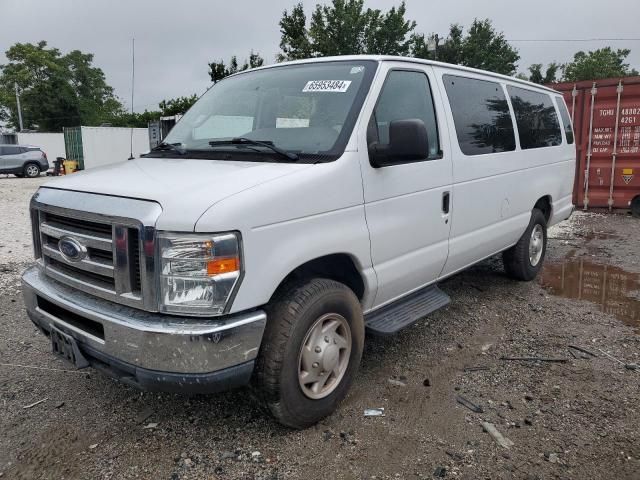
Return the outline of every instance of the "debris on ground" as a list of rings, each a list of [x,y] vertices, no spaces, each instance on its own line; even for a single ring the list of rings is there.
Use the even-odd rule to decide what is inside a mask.
[[[501,434],[497,429],[494,424],[487,422],[482,422],[482,426],[485,431],[501,446],[508,449],[515,444],[509,439]]]
[[[386,410],[383,408],[368,408],[370,409],[365,409],[364,414],[365,417],[372,417],[385,416],[384,411]]]
[[[158,425],[158,423],[151,422],[153,423],[149,423],[141,428],[145,429],[155,429]]]
[[[599,348],[598,349],[599,351],[609,358],[618,363],[622,365],[628,370],[635,370],[639,369],[637,364],[623,362],[616,358],[611,355],[605,351]]]
[[[555,453],[549,452],[545,452],[544,455],[545,458],[548,462],[553,463],[557,463],[559,459],[558,455]]]
[[[537,357],[519,357],[501,356],[499,359],[507,361],[523,361],[544,362],[561,363],[565,363],[569,360],[565,358],[559,358]]]
[[[468,367],[464,367],[463,371],[465,372],[469,372],[482,371],[488,370],[491,368],[488,366],[466,366]]]
[[[402,376],[396,377],[394,376],[390,378],[389,377],[388,382],[389,384],[400,387],[405,387],[407,386],[406,377]]]
[[[148,407],[150,408],[146,408],[137,414],[135,420],[137,424],[141,424],[145,422],[147,420],[155,413],[155,409]]]
[[[484,413],[484,412],[483,408],[479,405],[476,404],[464,397],[460,395],[456,395],[456,401],[460,404],[464,406],[475,413]]]
[[[46,401],[47,399],[48,398],[43,398],[45,399],[42,399],[33,403],[26,405],[21,408],[25,409],[29,409],[42,403]]]
[[[445,468],[447,467],[438,466],[434,471],[434,472],[433,476],[435,477],[442,478],[446,476],[447,469]]]
[[[568,345],[569,351],[571,354],[572,350],[576,350],[594,358],[598,356],[597,355],[586,348],[574,345]]]

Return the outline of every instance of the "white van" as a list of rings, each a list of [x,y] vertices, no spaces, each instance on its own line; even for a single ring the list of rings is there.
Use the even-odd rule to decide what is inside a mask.
[[[216,84],[185,114],[161,145],[143,158],[57,179],[39,189],[31,203],[36,262],[22,277],[29,318],[51,338],[53,350],[80,367],[92,366],[142,389],[185,392],[211,392],[250,384],[280,423],[305,428],[334,411],[352,383],[362,355],[365,333],[390,335],[450,302],[436,282],[502,251],[506,273],[518,280],[533,280],[544,261],[547,228],[571,215],[575,157],[572,128],[561,94],[541,86],[487,72],[416,59],[378,56],[348,56],[283,63],[236,74]]]

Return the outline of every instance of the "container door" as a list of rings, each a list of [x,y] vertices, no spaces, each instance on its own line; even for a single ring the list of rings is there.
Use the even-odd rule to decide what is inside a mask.
[[[578,89],[572,97],[566,98],[568,105],[576,104],[573,113],[578,143],[578,166],[576,188],[574,201],[579,208],[629,208],[630,201],[640,192],[640,83],[637,79],[631,79],[627,85],[624,80],[609,80],[593,82],[591,89]]]

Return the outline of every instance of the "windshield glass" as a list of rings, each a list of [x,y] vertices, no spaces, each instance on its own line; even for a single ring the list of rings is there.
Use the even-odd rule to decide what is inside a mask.
[[[179,146],[188,151],[230,151],[246,149],[250,146],[246,143],[232,145],[223,141],[240,138],[270,143],[275,147],[304,156],[323,157],[339,156],[345,147],[376,68],[376,62],[367,60],[356,62],[324,62],[284,66],[248,72],[224,79],[205,93],[177,124],[166,138],[165,143]],[[274,151],[253,145],[253,150],[273,157]],[[162,154],[172,154],[169,149]]]

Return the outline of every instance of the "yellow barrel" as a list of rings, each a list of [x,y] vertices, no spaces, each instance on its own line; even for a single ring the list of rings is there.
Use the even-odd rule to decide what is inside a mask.
[[[63,161],[66,175],[67,174],[73,173],[78,170],[78,161],[76,160],[71,160],[67,159]]]

